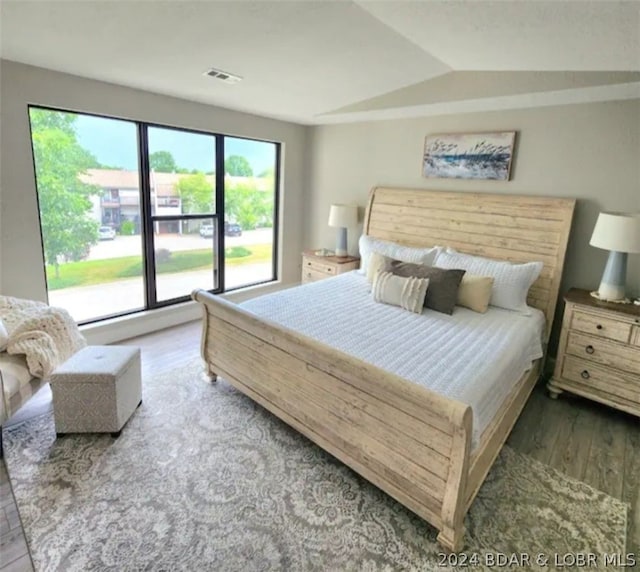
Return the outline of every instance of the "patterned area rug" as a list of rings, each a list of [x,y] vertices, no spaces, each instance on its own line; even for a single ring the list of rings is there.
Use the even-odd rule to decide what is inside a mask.
[[[199,364],[144,380],[144,401],[116,441],[105,435],[69,436],[56,441],[52,416],[46,414],[5,432],[5,447],[10,477],[37,571],[139,570],[240,571],[265,570],[446,570],[433,528],[224,382],[209,384]],[[552,555],[557,552],[624,553],[627,508],[621,502],[505,447],[467,516],[466,554],[481,554],[476,569],[490,569],[486,555],[521,553]]]

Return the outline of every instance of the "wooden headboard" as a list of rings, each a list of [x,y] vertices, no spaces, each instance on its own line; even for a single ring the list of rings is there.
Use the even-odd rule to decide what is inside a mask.
[[[566,249],[575,203],[575,199],[568,199],[513,195],[438,191],[377,187],[371,190],[364,220],[364,233],[374,237],[415,246],[449,246],[461,252],[519,263],[540,260],[544,265],[540,276],[530,289],[528,303],[544,312],[547,319],[547,340],[549,335],[557,302]]]

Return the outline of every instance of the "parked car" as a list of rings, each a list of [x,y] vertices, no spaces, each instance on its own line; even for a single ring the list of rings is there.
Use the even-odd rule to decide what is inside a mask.
[[[99,240],[114,240],[116,236],[115,229],[109,226],[101,226],[98,232]]]
[[[240,236],[242,235],[242,231],[241,226],[235,223],[229,223],[225,222],[225,228],[224,226],[225,236],[229,236],[231,237],[236,236]]]
[[[214,234],[214,228],[212,223],[203,223],[200,227],[199,233],[202,238],[212,238]]]

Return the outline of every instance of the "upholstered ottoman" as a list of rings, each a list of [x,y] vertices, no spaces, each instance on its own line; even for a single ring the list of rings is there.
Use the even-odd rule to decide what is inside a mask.
[[[50,377],[50,383],[52,390],[55,425],[58,437],[68,433],[107,432],[117,437],[124,425],[141,402],[141,377],[140,348],[127,346],[86,346],[58,368]]]

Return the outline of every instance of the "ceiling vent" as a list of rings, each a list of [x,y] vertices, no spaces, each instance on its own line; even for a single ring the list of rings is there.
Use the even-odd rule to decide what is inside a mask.
[[[228,84],[235,84],[241,81],[243,78],[237,75],[232,74],[215,68],[212,68],[208,70],[202,75],[206,75],[224,82]]]

